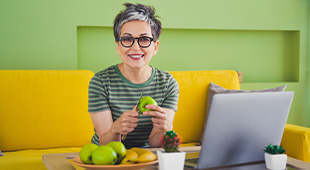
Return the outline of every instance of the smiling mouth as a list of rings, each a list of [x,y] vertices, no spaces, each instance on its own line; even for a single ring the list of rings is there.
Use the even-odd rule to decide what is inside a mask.
[[[127,55],[131,58],[138,59],[143,57],[145,55]]]

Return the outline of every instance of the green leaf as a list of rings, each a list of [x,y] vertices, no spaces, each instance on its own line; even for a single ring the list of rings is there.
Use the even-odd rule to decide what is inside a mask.
[[[271,154],[282,154],[286,151],[282,148],[282,146],[275,145],[269,144],[270,145],[266,146],[264,151]]]

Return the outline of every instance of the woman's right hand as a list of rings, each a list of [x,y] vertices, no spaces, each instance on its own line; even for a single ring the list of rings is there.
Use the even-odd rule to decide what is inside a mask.
[[[111,129],[112,133],[117,134],[125,135],[128,133],[133,131],[137,125],[139,113],[136,110],[136,105],[131,111],[127,111],[122,114],[115,122],[113,122]]]

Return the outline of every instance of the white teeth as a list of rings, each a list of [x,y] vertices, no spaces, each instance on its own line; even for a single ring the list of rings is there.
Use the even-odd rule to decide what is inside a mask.
[[[130,57],[135,58],[139,58],[143,56],[144,55],[129,55]]]

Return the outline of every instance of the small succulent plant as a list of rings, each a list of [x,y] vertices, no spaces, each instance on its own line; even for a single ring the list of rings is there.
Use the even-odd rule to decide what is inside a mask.
[[[266,146],[264,150],[266,152],[270,154],[283,154],[286,150],[283,149],[282,146],[274,145],[270,144]]]
[[[180,139],[177,134],[173,131],[168,131],[163,135],[162,142],[162,148],[164,148],[165,152],[179,152]]]

